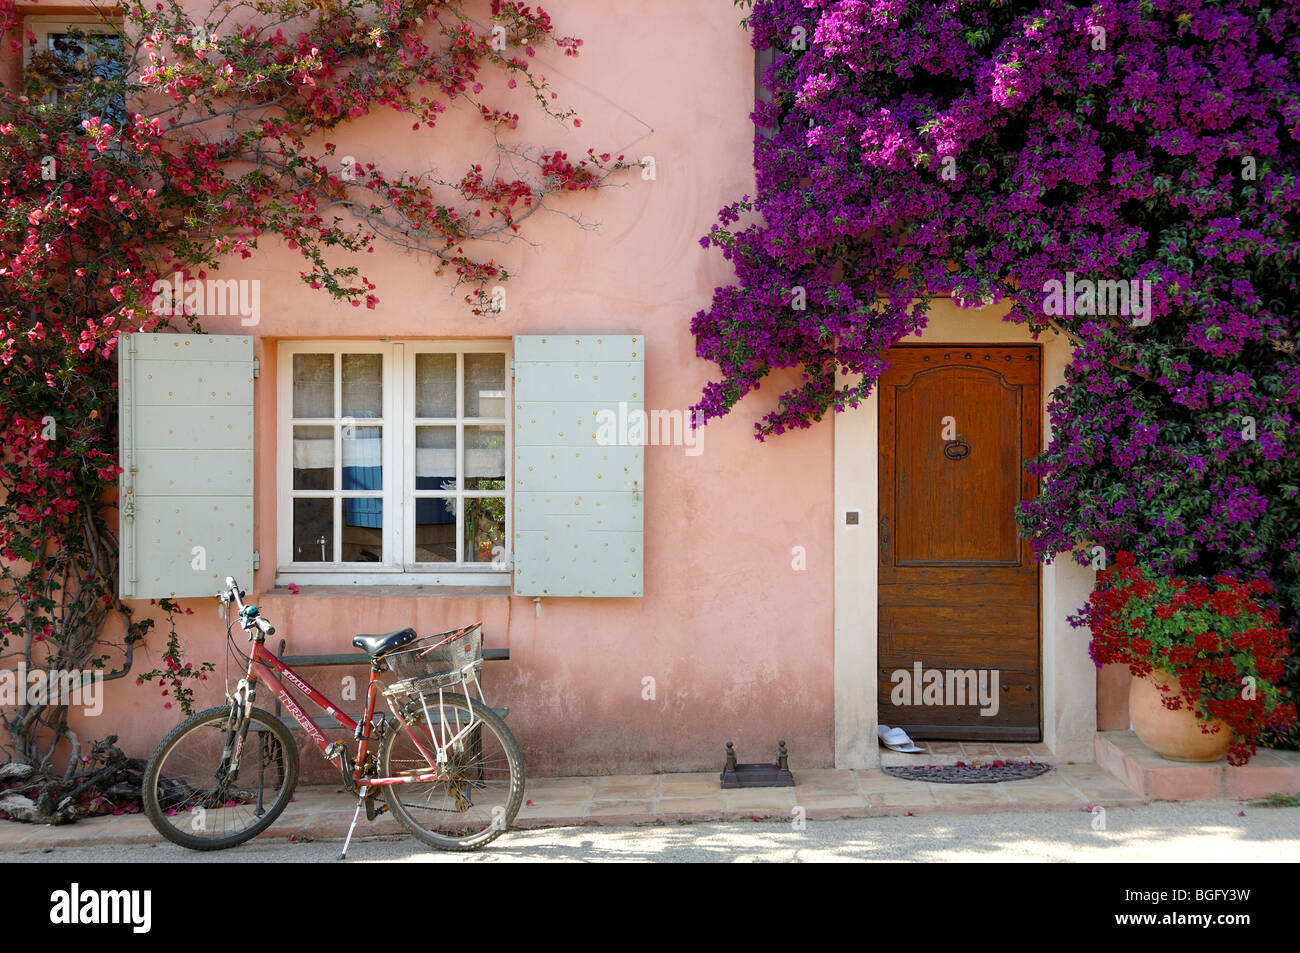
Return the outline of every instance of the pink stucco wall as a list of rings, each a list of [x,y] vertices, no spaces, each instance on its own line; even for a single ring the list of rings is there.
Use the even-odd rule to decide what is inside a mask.
[[[413,625],[427,634],[483,617],[488,646],[509,646],[511,662],[487,664],[488,699],[507,706],[531,775],[720,769],[724,742],[734,740],[744,760],[768,760],[778,739],[786,739],[796,768],[832,764],[833,681],[832,430],[829,424],[760,445],[752,436],[752,421],[776,394],[768,387],[729,419],[709,424],[699,457],[670,446],[646,448],[645,597],[638,599],[546,599],[539,618],[530,599],[380,590],[349,592],[275,589],[275,350],[279,339],[402,339],[501,337],[545,331],[637,332],[646,335],[646,408],[687,408],[710,376],[711,365],[695,357],[688,322],[730,274],[720,256],[698,247],[718,208],[754,190],[751,160],[753,56],[732,5],[685,0],[603,3],[557,0],[546,5],[559,28],[585,39],[580,59],[542,52],[542,71],[584,120],[578,131],[532,116],[525,93],[516,91],[513,108],[523,115],[518,141],[582,154],[589,147],[656,159],[656,180],[629,173],[619,188],[564,200],[556,206],[600,227],[588,232],[561,215],[536,215],[525,230],[531,243],[504,247],[499,257],[513,273],[504,315],[475,318],[425,259],[382,248],[362,263],[382,299],[376,311],[337,305],[299,282],[300,258],[269,245],[250,261],[232,261],[221,277],[262,279],[261,324],[241,329],[238,318],[206,320],[207,332],[253,333],[263,372],[256,386],[256,544],[264,559],[250,589],[295,653],[350,651],[351,635]],[[473,153],[456,151],[459,143],[483,143],[477,119],[451,115],[441,133],[412,132],[407,118],[377,114],[330,134],[339,151],[391,170],[437,167],[456,175]],[[143,755],[180,716],[162,709],[156,689],[126,680],[109,685],[104,724],[74,725],[85,737],[117,732],[130,753]],[[224,633],[211,600],[192,600],[182,630],[191,659],[222,659]],[[338,690],[339,669],[304,672],[331,695]],[[806,571],[792,569],[792,547],[806,549]],[[206,683],[207,701],[220,700],[219,677]],[[655,679],[656,699],[643,700],[644,677]]]

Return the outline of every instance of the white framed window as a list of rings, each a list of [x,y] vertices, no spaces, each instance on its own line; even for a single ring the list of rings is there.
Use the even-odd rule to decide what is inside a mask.
[[[278,581],[329,584],[508,585],[510,580],[509,427],[511,342],[507,341],[408,341],[404,342],[294,341],[279,344],[277,409]]]
[[[117,78],[125,67],[126,53],[120,23],[93,16],[29,16],[24,19],[25,35],[23,65],[25,70],[35,69],[44,90],[44,101],[55,105],[76,91],[84,97],[84,107],[118,129],[122,128],[125,117],[125,103],[120,95],[97,96],[87,88],[96,82]]]

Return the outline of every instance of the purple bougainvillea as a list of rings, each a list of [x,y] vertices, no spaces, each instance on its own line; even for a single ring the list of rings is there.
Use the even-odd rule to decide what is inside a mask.
[[[775,369],[796,368],[803,376],[755,426],[761,439],[861,403],[886,365],[888,348],[922,327],[932,298],[949,295],[960,307],[997,307],[1038,333],[1067,335],[1074,349],[1065,384],[1050,396],[1051,444],[1029,467],[1042,477],[1040,497],[1021,505],[1017,518],[1041,558],[1097,544],[1184,574],[1270,576],[1294,638],[1300,595],[1300,294],[1300,7],[1278,2],[1185,0],[990,2],[875,0],[758,0],[749,19],[755,48],[777,50],[763,80],[773,99],[754,109],[756,194],[724,209],[702,245],[721,248],[737,275],[692,322],[698,353],[721,368],[697,405],[707,417],[723,416]],[[1300,691],[1300,661],[1293,659],[1287,682]]]

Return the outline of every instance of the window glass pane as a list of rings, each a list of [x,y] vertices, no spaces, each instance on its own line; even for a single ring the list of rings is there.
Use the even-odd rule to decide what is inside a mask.
[[[454,562],[456,558],[456,520],[457,500],[449,499],[416,499],[416,528],[415,561],[420,562]]]
[[[469,417],[505,417],[505,356],[499,354],[465,354],[464,359],[464,416]]]
[[[334,354],[306,354],[298,353],[293,355],[293,416],[299,418],[334,418]]]
[[[292,426],[292,491],[333,493],[331,499],[292,497],[293,561],[306,563],[381,564],[385,558],[385,518],[402,518],[413,531],[416,563],[453,563],[458,559],[485,568],[505,558],[507,489],[506,426],[479,420],[506,417],[506,356],[501,353],[481,354],[431,353],[415,354],[412,418],[454,419],[462,411],[465,424],[426,424],[415,427],[411,461],[416,497],[385,514],[383,493],[386,427],[395,422],[384,419],[384,386],[403,386],[400,372],[392,381],[384,381],[383,353],[295,353],[292,357],[292,413],[298,419],[320,419],[334,423]],[[336,528],[340,537],[340,549],[333,547]]]
[[[99,117],[105,122],[121,130],[125,116],[125,105],[121,88],[114,83],[124,70],[125,58],[121,37],[88,25],[74,27],[68,32],[53,32],[46,35],[46,50],[35,54],[31,64],[32,71],[51,87],[49,101],[81,109],[83,118]]]
[[[456,414],[456,354],[421,353],[416,355],[415,364],[416,417],[430,417],[454,418]]]
[[[83,36],[76,37],[67,33],[50,33],[47,37],[48,47],[61,67],[71,70],[84,71],[87,65],[87,43]]]
[[[470,490],[504,490],[505,468],[505,426],[465,426],[465,463],[466,469],[465,489]]]
[[[416,427],[416,490],[452,491],[456,490],[456,429],[448,426]],[[416,499],[416,561],[421,562],[454,562],[456,558],[457,501],[453,499],[425,499]]]
[[[505,502],[503,497],[487,498],[464,498],[466,543],[464,552],[466,562],[491,563],[498,556],[504,563],[505,531]]]
[[[294,560],[298,562],[334,562],[333,545],[333,498],[320,499],[294,499],[293,504]]]
[[[422,426],[416,428],[415,474],[417,490],[456,490],[456,429],[451,426]]]
[[[382,462],[383,458],[381,428],[374,426],[356,426],[345,424],[342,428],[341,450],[342,454],[342,489],[347,490],[383,490]]]
[[[342,415],[360,418],[376,418],[382,416],[382,354],[343,354],[342,359]]]
[[[342,549],[342,562],[382,562],[383,546],[383,500],[378,498],[344,498],[343,503],[344,519]]]
[[[298,490],[332,490],[334,473],[334,428],[329,426],[299,426],[293,427],[293,489]]]

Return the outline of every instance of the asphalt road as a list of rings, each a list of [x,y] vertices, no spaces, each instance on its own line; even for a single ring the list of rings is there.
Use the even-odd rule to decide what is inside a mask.
[[[832,861],[1201,863],[1208,859],[1227,863],[1300,862],[1300,808],[1250,808],[1235,802],[1200,802],[1184,804],[1164,803],[1106,810],[1104,818],[1081,812],[946,814],[808,822],[797,831],[790,822],[725,822],[624,827],[572,827],[509,832],[480,853],[456,854],[431,851],[410,837],[353,841],[347,863],[409,862],[460,863],[551,862],[823,862]],[[263,839],[224,852],[196,853],[168,844],[110,847],[64,847],[0,853],[0,863],[243,863],[328,862],[336,860],[341,841],[297,842]]]

